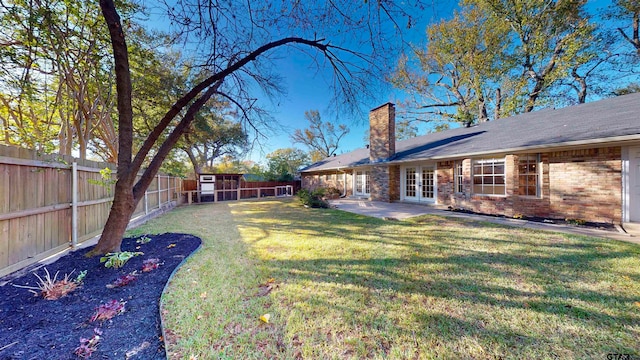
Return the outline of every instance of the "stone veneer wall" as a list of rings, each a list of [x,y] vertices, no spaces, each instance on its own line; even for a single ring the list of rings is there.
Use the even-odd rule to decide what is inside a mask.
[[[540,178],[540,197],[518,196],[518,155],[509,155],[505,156],[506,174],[506,196],[489,196],[472,194],[471,171],[471,159],[463,159],[463,193],[456,193],[454,187],[454,161],[442,161],[438,163],[438,203],[483,213],[509,216],[509,217],[521,215],[561,219],[567,218],[609,223],[620,223],[622,219],[622,164],[620,147],[604,147],[600,148],[549,152],[540,154],[541,165]]]

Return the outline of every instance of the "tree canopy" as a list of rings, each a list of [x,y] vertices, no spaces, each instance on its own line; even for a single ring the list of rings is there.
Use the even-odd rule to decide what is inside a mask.
[[[291,138],[294,144],[297,143],[305,145],[309,150],[311,161],[315,162],[334,155],[339,148],[340,141],[349,133],[348,127],[343,124],[335,125],[330,121],[323,122],[318,110],[305,111],[304,117],[309,123],[309,127],[304,129],[296,129]]]
[[[606,96],[619,82],[621,74],[633,75],[637,79],[638,61],[629,61],[628,51],[623,48],[621,42],[632,44],[634,53],[637,36],[637,5],[632,1],[615,1],[611,8],[588,13],[585,0],[558,1],[550,0],[463,0],[452,18],[429,25],[426,31],[426,46],[414,46],[412,54],[401,56],[395,73],[391,80],[394,85],[410,94],[405,115],[410,120],[457,122],[465,126],[549,106],[563,106],[587,101],[587,96]],[[631,31],[618,27],[616,31],[618,38],[611,37],[613,27],[622,26],[624,17],[633,18]],[[614,22],[594,21],[594,17],[601,19],[607,16]]]
[[[305,151],[294,148],[285,148],[276,150],[266,156],[267,160],[266,168],[264,174],[267,180],[278,181],[293,181],[301,168],[310,164],[309,157]]]

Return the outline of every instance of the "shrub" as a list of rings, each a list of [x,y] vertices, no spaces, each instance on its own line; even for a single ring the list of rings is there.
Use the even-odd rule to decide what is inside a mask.
[[[325,189],[324,196],[325,199],[336,199],[340,197],[341,195],[341,191],[337,188],[333,187],[329,187]]]
[[[325,191],[325,188],[319,188],[311,192],[305,189],[300,189],[296,195],[299,199],[303,205],[314,208],[328,208],[329,206],[327,202],[323,199]]]

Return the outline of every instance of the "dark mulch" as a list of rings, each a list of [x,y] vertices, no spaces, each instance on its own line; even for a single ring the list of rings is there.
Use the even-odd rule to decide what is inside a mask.
[[[120,269],[106,269],[98,257],[88,258],[83,256],[89,249],[78,250],[45,267],[52,276],[59,271],[58,279],[74,270],[73,279],[81,270],[88,270],[81,287],[66,296],[56,300],[46,300],[11,284],[35,286],[38,280],[31,272],[10,280],[8,284],[0,287],[0,359],[79,359],[73,352],[80,344],[80,338],[91,338],[96,332],[101,333],[97,349],[89,359],[166,359],[160,324],[159,301],[162,292],[174,269],[188,256],[200,246],[201,240],[195,236],[179,234],[148,235],[152,240],[144,245],[136,243],[137,238],[126,238],[122,244],[122,251],[142,251],[144,255],[132,258]],[[126,301],[125,311],[111,320],[90,322],[98,306],[112,300]],[[123,287],[107,288],[116,278],[137,271],[137,279]],[[143,261],[152,258],[159,258],[162,265],[150,272],[141,272]],[[46,274],[42,268],[36,271],[42,277]]]
[[[612,223],[582,221],[578,219],[568,219],[550,218],[530,216],[520,216],[516,218],[499,215],[476,212],[466,209],[449,207],[449,211],[492,217],[515,219],[523,220],[542,223],[581,227],[587,227],[602,230],[612,231],[614,232],[618,231]]]

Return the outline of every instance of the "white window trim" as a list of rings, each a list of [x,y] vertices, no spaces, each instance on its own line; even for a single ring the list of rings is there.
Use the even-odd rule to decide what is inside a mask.
[[[507,197],[507,188],[506,179],[507,175],[506,166],[506,157],[502,157],[500,158],[479,158],[471,159],[471,175],[470,173],[471,181],[471,194],[474,196],[501,197]],[[475,181],[474,165],[479,162],[502,162],[504,171],[503,175],[504,179],[504,194],[495,194],[479,193],[475,192]]]
[[[541,157],[539,153],[532,154],[528,153],[529,154],[520,154],[523,155],[536,155],[537,173],[536,195],[517,195],[522,198],[538,199],[542,199],[542,168]],[[519,167],[519,159],[517,164],[515,165]],[[520,177],[519,169],[518,171],[518,176]],[[518,177],[518,183],[519,185],[519,179]],[[506,173],[506,168],[505,171]]]

